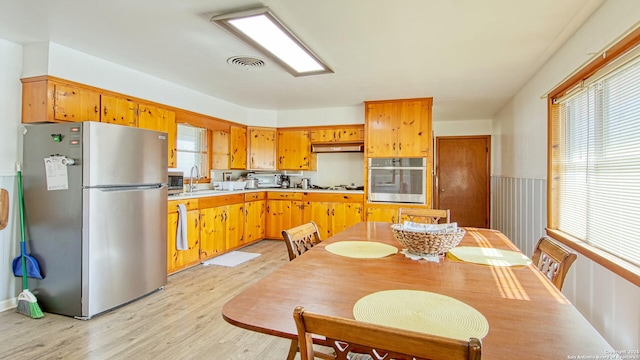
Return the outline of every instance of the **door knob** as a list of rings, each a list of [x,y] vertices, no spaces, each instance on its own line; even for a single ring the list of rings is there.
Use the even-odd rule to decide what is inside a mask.
[[[442,188],[441,187],[440,192],[444,192],[445,190],[446,189]]]

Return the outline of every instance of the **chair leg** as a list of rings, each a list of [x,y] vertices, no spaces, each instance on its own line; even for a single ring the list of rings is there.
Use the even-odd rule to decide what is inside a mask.
[[[294,359],[299,347],[298,348],[298,343],[297,339],[295,340],[291,340],[291,342],[289,350],[287,357],[287,360],[292,360]]]

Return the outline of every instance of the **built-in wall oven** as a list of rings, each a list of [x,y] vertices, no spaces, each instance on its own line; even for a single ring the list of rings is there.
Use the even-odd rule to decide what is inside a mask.
[[[372,202],[392,202],[426,204],[427,176],[426,158],[369,158],[368,165],[368,200]]]

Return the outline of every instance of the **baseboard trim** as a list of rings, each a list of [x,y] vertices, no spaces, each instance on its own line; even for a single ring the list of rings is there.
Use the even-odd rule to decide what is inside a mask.
[[[17,296],[16,298],[12,298],[1,301],[0,302],[0,312],[2,312],[16,308],[17,304]]]

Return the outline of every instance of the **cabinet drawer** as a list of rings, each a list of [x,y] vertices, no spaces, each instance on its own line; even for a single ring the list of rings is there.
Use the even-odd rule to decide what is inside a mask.
[[[173,213],[178,211],[178,205],[180,204],[184,204],[186,208],[187,211],[192,210],[197,210],[198,208],[198,199],[185,199],[183,200],[174,200],[168,201],[168,213]]]
[[[364,194],[336,193],[329,194],[323,193],[304,193],[303,201],[316,202],[335,202],[362,203],[364,200]]]
[[[302,200],[302,198],[303,194],[299,192],[268,192],[267,195],[267,199],[273,200],[282,199],[298,200]]]
[[[242,203],[244,202],[244,198],[243,194],[230,194],[226,195],[215,196],[200,198],[199,201],[199,208],[202,209],[235,204]]]
[[[267,197],[266,196],[265,192],[255,192],[253,193],[246,193],[245,196],[245,201],[250,201],[263,200]]]

